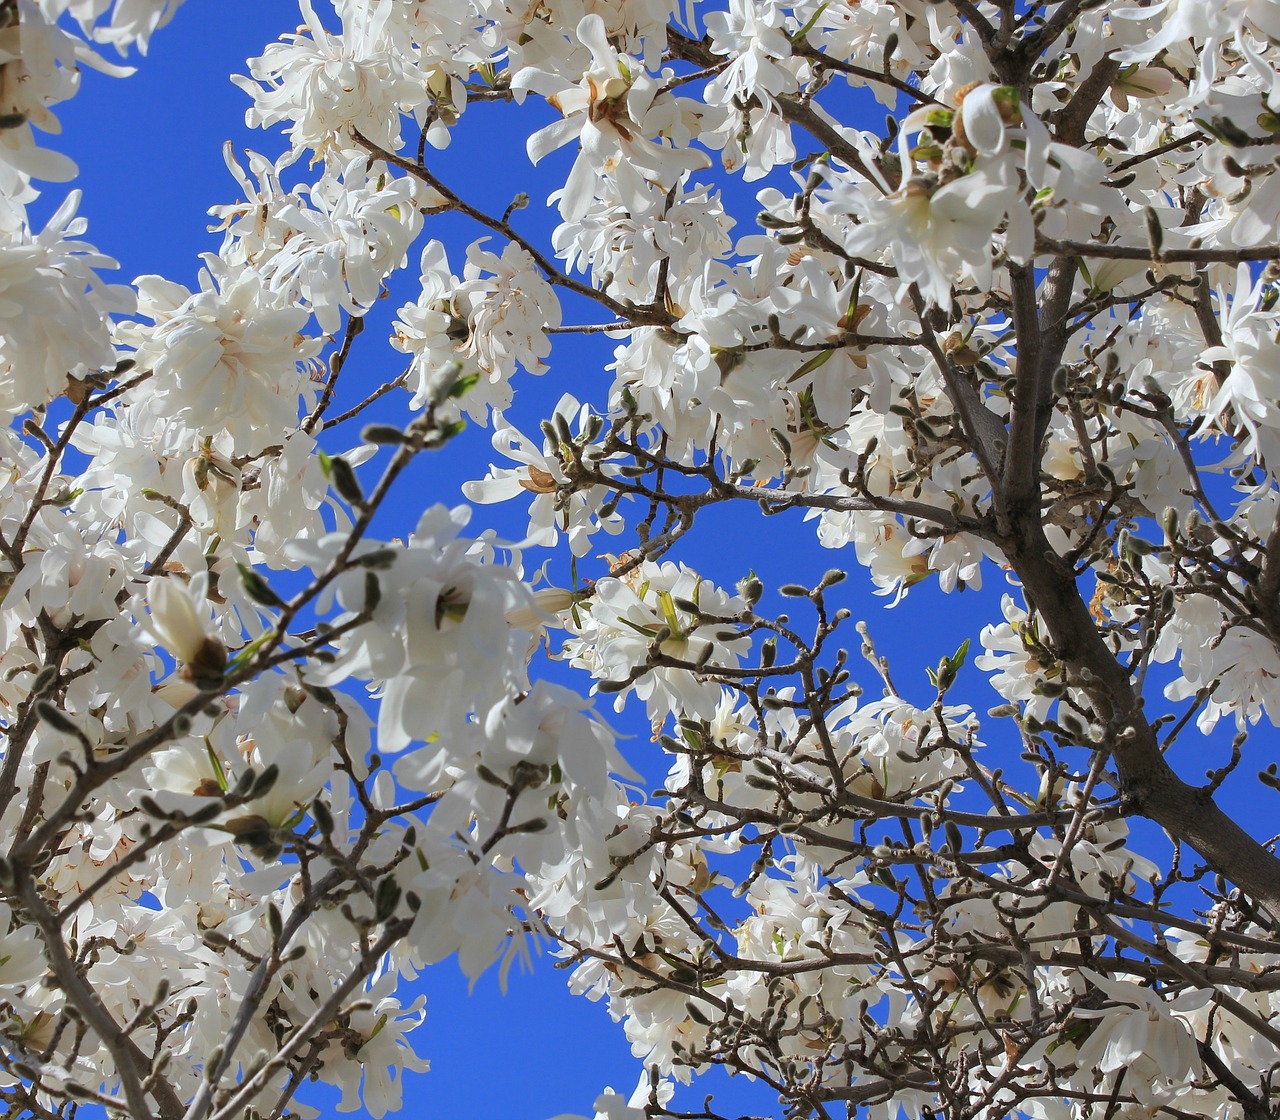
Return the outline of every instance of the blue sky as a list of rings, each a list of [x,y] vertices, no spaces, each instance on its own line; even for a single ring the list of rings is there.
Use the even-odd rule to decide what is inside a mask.
[[[200,252],[216,250],[220,236],[206,233],[209,206],[235,200],[238,189],[223,165],[223,141],[273,154],[283,146],[279,136],[245,129],[246,97],[227,80],[267,43],[299,22],[293,4],[227,0],[206,4],[192,0],[155,39],[136,76],[119,81],[88,73],[81,96],[58,110],[65,134],[48,142],[79,162],[90,241],[122,263],[122,279],[153,271],[194,286]],[[413,1116],[466,1116],[480,1120],[541,1120],[561,1112],[591,1113],[591,1100],[607,1084],[629,1093],[638,1072],[622,1034],[600,1007],[569,996],[563,974],[545,957],[531,976],[513,972],[507,997],[498,994],[496,975],[484,976],[473,991],[451,961],[428,971],[420,987],[428,996],[428,1020],[415,1039],[433,1070],[413,1080],[405,1097]],[[517,191],[528,190],[534,204],[517,219],[522,228],[546,235],[555,220],[541,205],[555,174],[565,172],[573,154],[567,148],[534,174],[523,151],[523,137],[546,121],[544,109],[531,103],[523,113],[487,105],[468,112],[449,152],[432,158],[439,174],[468,197],[500,213]],[[986,592],[944,598],[929,586],[914,589],[906,603],[886,614],[863,574],[854,571],[844,594],[856,617],[867,617],[878,646],[894,660],[898,684],[919,704],[931,697],[923,667],[976,636],[982,624],[998,614],[1001,573],[989,567]],[[759,515],[750,511],[709,510],[683,558],[717,581],[730,585],[752,566],[773,585],[786,580],[813,581],[829,566],[854,567],[853,556],[823,552],[794,515],[764,523],[764,550]],[[598,337],[595,341],[560,340],[545,379],[519,381],[517,412],[531,421],[566,391],[602,401],[609,379],[603,368],[612,344]],[[460,482],[483,475],[489,456],[488,432],[475,428],[443,453],[421,463],[392,513],[401,531],[412,525],[424,501],[458,502]],[[478,509],[474,524],[519,537],[525,524],[523,508]],[[428,235],[447,241],[453,262],[481,231],[451,220],[428,227]],[[620,729],[633,735],[630,751],[652,781],[662,770],[638,754],[649,734],[642,722],[617,720]],[[756,1112],[777,1111],[767,1092],[738,1092],[724,1097]],[[967,697],[980,714],[997,699],[969,668]],[[384,361],[370,376],[395,375],[400,356],[370,345],[365,354]],[[380,331],[406,296],[401,286],[372,318]],[[37,222],[62,200],[63,188],[51,187],[36,209]],[[552,582],[568,583],[564,561],[557,559]],[[410,283],[417,277],[416,254],[406,273]],[[737,189],[737,198],[749,200],[755,188]],[[570,305],[565,321],[578,321]]]

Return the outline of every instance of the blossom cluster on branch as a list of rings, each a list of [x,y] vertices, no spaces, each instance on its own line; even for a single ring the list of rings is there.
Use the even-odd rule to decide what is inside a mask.
[[[144,50],[178,0],[0,0],[0,825],[0,1097],[11,1115],[66,1120],[85,1102],[137,1120],[224,1120],[306,1113],[298,1089],[320,1079],[377,1117],[400,1107],[424,1005],[401,982],[453,955],[470,977],[550,942],[579,994],[605,1002],[641,1061],[636,1091],[595,1102],[604,1120],[718,1119],[714,1099],[692,1107],[680,1087],[715,1066],[757,1083],[762,1110],[823,1119],[1273,1118],[1280,1098],[1280,857],[1233,819],[1227,789],[1280,790],[1276,758],[1248,734],[1280,713],[1280,7],[1272,0],[1122,4],[1112,0],[333,0],[246,64],[247,123],[283,137],[283,156],[226,154],[241,197],[210,212],[224,239],[192,289],[154,275],[114,285],[70,193],[41,230],[28,207],[76,171],[45,139],[85,66],[123,75],[100,51]],[[490,213],[445,181],[436,157],[482,101],[513,115],[550,105],[511,167],[569,148],[548,242],[525,230],[526,193]],[[721,586],[686,563],[703,511],[729,503],[744,517],[801,513],[838,563],[815,584]],[[859,584],[899,603],[925,580],[988,605],[989,624],[930,662],[928,689],[901,688],[869,625],[852,619]],[[393,538],[376,535],[415,456],[451,453],[468,420],[489,426],[502,461],[464,488],[473,503],[527,502],[529,531],[518,546],[468,529],[469,509],[427,504]],[[533,434],[519,431],[512,406],[523,377],[551,370],[555,339],[606,333],[616,347],[598,400],[576,384]],[[619,751],[605,700],[651,725],[661,788],[646,790]],[[395,273],[410,284],[386,338],[364,327]],[[540,647],[579,672],[594,701],[539,677]],[[573,577],[538,588],[524,564],[545,549]],[[748,221],[720,193],[729,175],[757,185]],[[469,247],[435,237],[441,216],[475,225]],[[961,673],[996,690],[998,706],[959,696]]]

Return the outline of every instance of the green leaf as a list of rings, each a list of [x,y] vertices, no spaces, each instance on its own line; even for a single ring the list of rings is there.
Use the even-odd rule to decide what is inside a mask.
[[[817,22],[830,5],[830,0],[824,0],[805,24],[790,36],[790,40],[793,44],[798,43],[805,39],[808,33],[815,27]]]
[[[206,751],[216,781],[221,791],[225,794],[229,789],[229,784],[225,771],[217,754],[209,738],[205,735],[204,739]]]
[[[803,377],[813,372],[829,361],[835,352],[835,348],[829,348],[821,351],[807,361],[788,378],[788,384],[792,384]]]
[[[452,383],[446,397],[453,399],[461,398],[472,390],[479,380],[481,374],[477,372],[462,376]]]

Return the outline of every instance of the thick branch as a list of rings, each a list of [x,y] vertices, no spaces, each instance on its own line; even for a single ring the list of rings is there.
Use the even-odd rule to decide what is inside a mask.
[[[1139,246],[1056,240],[1041,236],[1037,238],[1035,251],[1038,256],[1048,254],[1067,256],[1144,261],[1153,265],[1161,263],[1236,264],[1257,261],[1280,260],[1280,245],[1273,244],[1249,247],[1164,248],[1157,257],[1149,246]]]
[[[29,874],[20,873],[17,890],[24,909],[39,929],[47,960],[60,988],[111,1054],[131,1113],[135,1120],[150,1120],[153,1116],[143,1083],[151,1064],[131,1037],[125,1034],[67,952],[58,919],[40,896],[34,880]],[[152,1080],[150,1091],[159,1106],[162,1120],[181,1120],[183,1105],[170,1085],[161,1078]]]
[[[1128,672],[1109,649],[1077,587],[1072,569],[1051,549],[1037,515],[1020,516],[1012,538],[999,542],[1049,632],[1056,656],[1069,669],[1071,678],[1088,696],[1104,727],[1123,793],[1133,809],[1162,826],[1172,837],[1189,845],[1213,867],[1259,903],[1273,919],[1280,923],[1280,860],[1247,833],[1204,792],[1184,782],[1167,763]]]
[[[1039,470],[1042,444],[1053,414],[1052,386],[1054,373],[1060,361],[1068,339],[1068,311],[1076,274],[1075,258],[1060,257],[1050,266],[1038,300],[1032,268],[1020,266],[1010,266],[1013,295],[1013,314],[1018,341],[1018,362],[1002,488],[1006,502],[1014,505],[1039,501]]]

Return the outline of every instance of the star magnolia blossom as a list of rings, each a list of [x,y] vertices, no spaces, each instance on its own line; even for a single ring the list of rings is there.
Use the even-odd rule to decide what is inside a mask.
[[[68,1119],[84,1102],[134,1120],[233,1120],[310,1114],[309,1079],[377,1118],[405,1106],[426,1004],[408,985],[428,965],[506,972],[546,948],[622,1030],[640,1064],[634,1086],[565,1105],[610,1120],[772,1113],[789,1117],[1258,1120],[1275,1112],[1280,874],[1269,807],[1280,773],[1260,724],[1280,719],[1280,236],[1280,21],[1274,1],[1002,4],[964,0],[544,0],[342,0],[301,13],[239,76],[248,125],[282,133],[275,157],[228,144],[229,197],[210,211],[220,241],[193,290],[154,274],[113,285],[71,189],[34,224],[29,204],[76,169],[45,140],[86,66],[124,77],[99,51],[142,52],[178,9],[176,0],[0,1],[0,773],[0,1098],[7,1115]],[[489,426],[502,463],[476,469],[463,494],[483,507],[514,501],[523,539],[505,541],[413,472],[417,456],[458,456],[466,420]],[[505,211],[472,201],[447,160],[452,135],[477,121],[511,190]],[[721,1103],[696,1082],[717,1066],[759,1104]],[[512,152],[478,105],[531,122]],[[533,373],[557,384],[540,425],[522,389]],[[839,561],[824,574],[796,544],[810,532]],[[395,293],[388,351],[373,324]],[[595,354],[562,335],[605,336]]]

